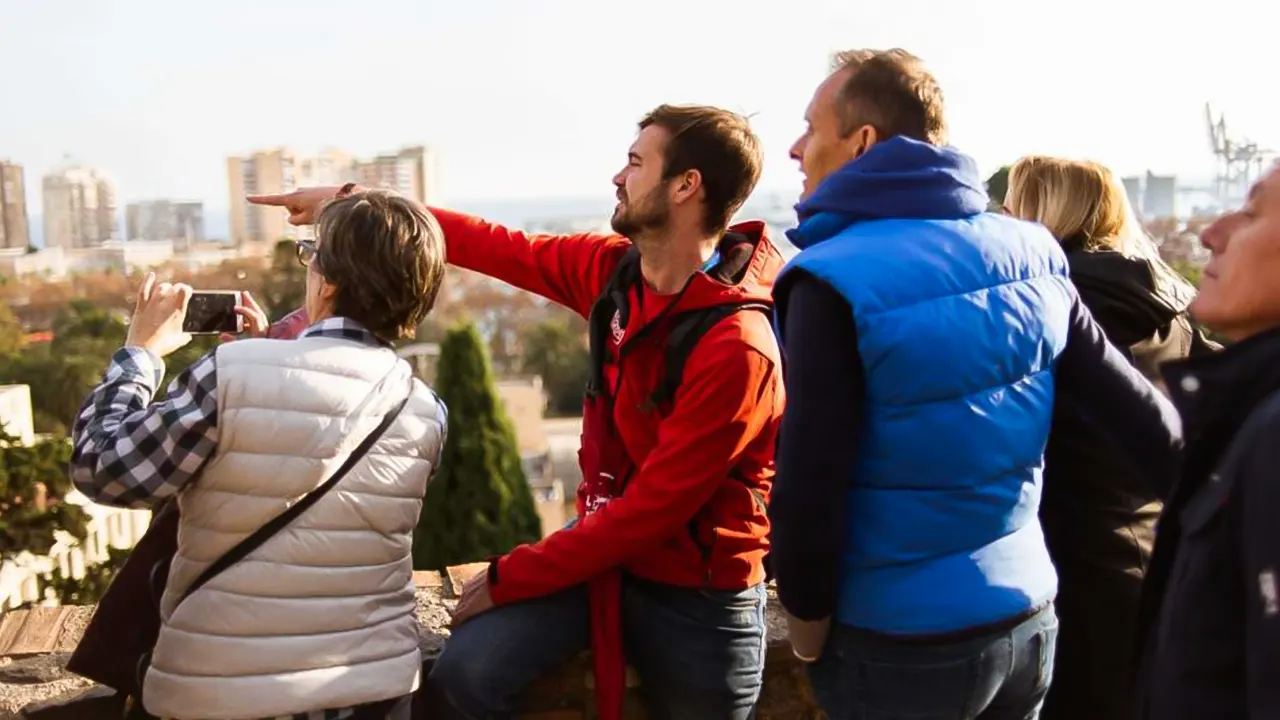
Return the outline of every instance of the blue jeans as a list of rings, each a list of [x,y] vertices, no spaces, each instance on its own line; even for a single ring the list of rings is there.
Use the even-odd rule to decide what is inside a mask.
[[[737,592],[678,588],[625,576],[623,594],[623,627],[626,658],[641,676],[641,696],[651,720],[750,720],[762,685],[765,645],[764,610],[766,595],[763,585]],[[491,720],[514,717],[514,701],[518,693],[537,678],[568,661],[590,646],[586,587],[577,587],[554,595],[501,607],[475,617],[455,630],[427,680],[431,719]]]
[[[1050,684],[1058,625],[1052,605],[1012,628],[950,644],[934,645],[906,642],[845,626],[835,628],[822,657],[807,668],[816,697],[831,720],[955,720],[975,718],[982,720],[1036,720]]]

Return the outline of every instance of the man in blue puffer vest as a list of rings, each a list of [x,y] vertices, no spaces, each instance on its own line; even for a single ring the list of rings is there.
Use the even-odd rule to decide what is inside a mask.
[[[1181,433],[1173,407],[1112,347],[1077,297],[1063,252],[1045,228],[986,211],[989,202],[974,161],[946,145],[941,90],[919,60],[902,50],[844,52],[807,110],[808,129],[792,149],[806,177],[792,241],[801,249],[774,286],[779,328],[784,347],[788,396],[771,509],[772,562],[797,655],[808,662],[814,689],[832,720],[855,717],[1034,719],[1050,683],[1057,626],[1053,605],[1057,583],[1038,520],[1043,457],[1055,400],[1077,402],[1153,477],[1170,476]]]

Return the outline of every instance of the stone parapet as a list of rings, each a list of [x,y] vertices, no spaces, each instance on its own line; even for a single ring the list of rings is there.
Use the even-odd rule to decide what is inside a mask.
[[[19,718],[26,720],[118,720],[121,716],[121,701],[112,691],[66,671],[64,666],[90,619],[94,608],[69,606],[9,612],[0,619],[0,720]],[[785,623],[775,596],[771,592],[767,609],[768,641],[764,686],[758,709],[759,720],[819,720],[824,717],[813,701],[802,667],[790,652]],[[585,654],[533,684],[520,699],[522,720],[589,720],[595,716],[589,655]],[[485,566],[481,564],[450,568],[446,573],[416,572],[417,616],[422,626],[421,643],[426,674],[444,647],[449,635],[449,615],[462,582]],[[644,719],[637,697],[628,697],[628,720]],[[426,718],[425,708],[415,700],[414,718]],[[629,675],[630,694],[643,679]]]

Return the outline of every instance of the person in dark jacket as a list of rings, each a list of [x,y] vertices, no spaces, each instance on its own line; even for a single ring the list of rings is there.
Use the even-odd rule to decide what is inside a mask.
[[[1187,441],[1180,473],[1165,503],[1140,605],[1139,631],[1142,642],[1138,690],[1142,718],[1149,720],[1267,719],[1280,717],[1280,475],[1280,283],[1280,171],[1273,168],[1251,191],[1243,209],[1222,216],[1202,233],[1201,241],[1212,253],[1190,313],[1202,324],[1232,341],[1222,352],[1167,364],[1162,372],[1182,418]]]
[[[806,661],[815,693],[829,717],[1035,719],[1052,675],[1057,622],[1052,605],[1058,584],[1038,520],[1043,453],[1057,384],[1089,399],[1153,472],[1170,474],[1178,440],[1174,409],[1105,338],[1070,284],[1065,254],[1041,226],[986,211],[988,198],[973,160],[946,145],[941,91],[918,59],[901,50],[843,53],[807,110],[808,129],[791,150],[806,178],[792,241],[801,249],[774,285],[788,394],[770,515],[773,525],[771,556],[781,601],[788,613],[793,650]]]
[[[1156,490],[1139,469],[1086,419],[1075,399],[1059,391],[1045,456],[1046,464],[1040,515],[1047,545],[1060,579],[1056,604],[1060,625],[1053,683],[1040,716],[1045,720],[1117,720],[1132,717],[1131,665],[1134,630],[1141,587],[1154,542],[1155,526],[1161,507]],[[1194,287],[1159,259],[1135,222],[1122,185],[1110,170],[1096,163],[1036,156],[1021,159],[1011,168],[1005,206],[1009,215],[1043,224],[1064,247],[1073,284],[1110,341],[1127,354],[1148,379],[1159,384],[1158,365],[1212,347],[1189,321],[1186,309],[1196,293]]]

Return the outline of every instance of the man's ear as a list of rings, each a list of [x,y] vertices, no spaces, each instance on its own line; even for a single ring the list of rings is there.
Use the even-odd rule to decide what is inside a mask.
[[[682,174],[677,178],[673,179],[674,186],[673,189],[672,201],[676,203],[681,203],[696,197],[702,188],[702,179],[699,171],[691,169]]]
[[[863,125],[856,130],[843,140],[849,152],[851,159],[857,159],[881,139],[875,127],[870,125]]]

